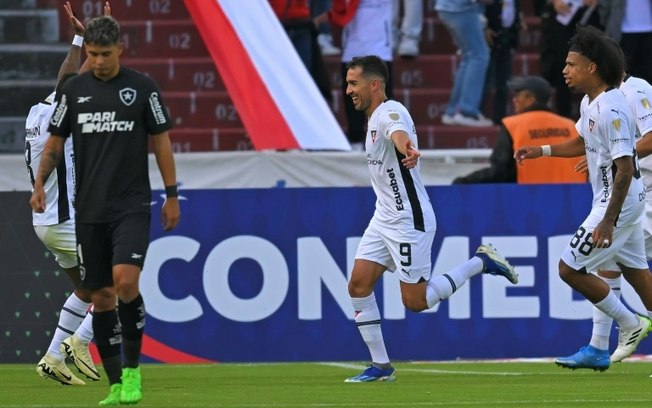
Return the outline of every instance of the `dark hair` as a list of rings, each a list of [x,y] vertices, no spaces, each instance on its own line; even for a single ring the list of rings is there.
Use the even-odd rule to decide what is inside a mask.
[[[362,56],[354,57],[347,65],[347,70],[356,67],[362,67],[362,76],[366,78],[373,76],[379,77],[385,84],[388,82],[389,75],[387,65],[382,59],[375,55],[370,55],[366,56]]]
[[[618,87],[622,80],[625,64],[622,52],[619,47],[614,47],[615,43],[609,39],[603,32],[592,26],[578,26],[576,35],[571,38],[569,45],[569,52],[576,52],[584,56],[596,64],[598,74],[605,83],[610,86]]]
[[[71,78],[79,74],[75,73],[65,73],[61,78],[56,84],[55,93],[57,95],[57,99],[59,97],[61,90],[64,84]]]
[[[612,47],[615,51],[614,52],[618,53],[621,57],[623,61],[623,73],[627,71],[628,67],[627,57],[626,56],[619,43],[612,38],[608,36],[604,36],[608,47]]]
[[[117,21],[110,16],[102,16],[92,19],[87,25],[84,34],[84,42],[88,44],[94,44],[102,46],[109,46],[117,44],[120,42],[120,27]]]

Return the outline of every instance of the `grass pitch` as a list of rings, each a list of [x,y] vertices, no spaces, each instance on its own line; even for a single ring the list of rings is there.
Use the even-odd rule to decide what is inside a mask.
[[[142,365],[144,397],[137,407],[226,407],[231,408],[362,407],[379,408],[402,407],[584,407],[652,407],[652,363],[626,361],[614,365],[605,372],[561,369],[550,362],[484,362],[396,363],[398,380],[394,383],[349,384],[342,382],[345,378],[356,374],[365,367],[362,363],[232,364],[197,365]],[[89,382],[84,386],[62,386],[51,380],[40,379],[35,372],[35,365],[0,365],[0,407],[93,407],[108,394],[108,384],[104,378],[99,382]]]

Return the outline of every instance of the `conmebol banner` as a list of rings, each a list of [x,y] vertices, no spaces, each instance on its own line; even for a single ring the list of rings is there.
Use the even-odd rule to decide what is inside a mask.
[[[157,361],[315,361],[367,360],[369,356],[353,320],[354,313],[346,288],[359,239],[372,214],[375,197],[371,188],[277,188],[232,190],[183,190],[181,205],[184,218],[173,232],[163,232],[157,222],[152,222],[152,240],[139,284],[147,305],[147,357]],[[433,246],[433,274],[443,274],[468,259],[481,243],[492,242],[516,266],[521,278],[516,286],[501,278],[485,275],[475,277],[444,302],[424,314],[407,311],[401,303],[399,283],[394,273],[386,273],[376,288],[387,349],[394,360],[439,360],[491,358],[547,357],[570,355],[591,338],[592,305],[562,281],[558,274],[559,255],[590,208],[591,191],[587,184],[572,185],[501,185],[447,186],[428,188],[438,219],[438,229]],[[646,313],[634,291],[624,287],[623,299],[638,312]],[[639,353],[650,353],[652,341],[646,340],[639,348]],[[154,198],[153,214],[160,213],[160,191]],[[614,349],[618,333],[614,324],[610,343]],[[154,340],[166,346],[168,350],[148,344]],[[175,350],[176,358],[170,358],[169,349]]]
[[[276,149],[350,150],[350,146],[333,114],[298,55],[280,23],[266,0],[243,1],[239,0],[185,0],[186,5],[222,78],[256,150]]]

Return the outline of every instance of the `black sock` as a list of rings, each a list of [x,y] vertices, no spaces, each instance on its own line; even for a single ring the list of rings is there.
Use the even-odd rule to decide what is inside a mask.
[[[121,383],[122,366],[121,351],[121,340],[120,325],[117,314],[115,309],[101,312],[95,311],[93,317],[93,329],[97,347],[102,360],[103,367],[109,380],[109,384]]]
[[[145,321],[145,306],[141,295],[139,294],[137,298],[128,303],[123,303],[120,299],[118,303],[118,313],[122,327],[122,336],[124,356],[124,367],[133,368],[138,367],[140,358]]]

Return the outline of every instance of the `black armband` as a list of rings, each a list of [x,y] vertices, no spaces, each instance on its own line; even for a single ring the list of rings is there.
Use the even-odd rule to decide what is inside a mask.
[[[171,185],[173,186],[166,186],[165,189],[165,193],[167,198],[174,198],[178,197],[178,190],[176,185]]]

